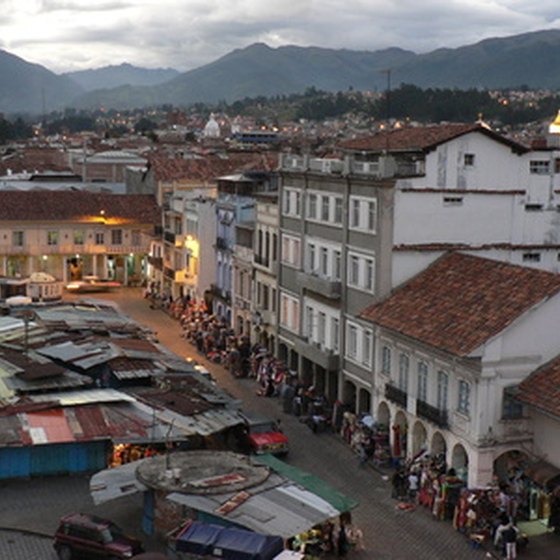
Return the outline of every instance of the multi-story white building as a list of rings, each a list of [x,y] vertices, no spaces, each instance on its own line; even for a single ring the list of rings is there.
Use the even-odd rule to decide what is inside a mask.
[[[276,349],[277,323],[277,298],[278,252],[279,248],[278,235],[279,212],[277,191],[267,194],[257,195],[256,200],[255,232],[253,250],[254,254],[253,259],[254,283],[251,307],[254,325],[252,342],[258,342],[273,353]]]

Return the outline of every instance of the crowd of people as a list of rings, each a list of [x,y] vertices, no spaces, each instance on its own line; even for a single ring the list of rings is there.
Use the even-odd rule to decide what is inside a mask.
[[[195,346],[198,352],[209,360],[225,367],[236,377],[253,378],[258,385],[257,394],[266,398],[278,397],[285,413],[296,415],[316,433],[328,428],[339,433],[355,452],[361,465],[369,463],[380,467],[395,467],[391,477],[392,497],[398,500],[399,509],[411,510],[421,507],[428,509],[435,520],[450,521],[456,529],[465,533],[475,547],[484,542],[493,542],[508,560],[516,557],[518,544],[526,544],[526,539],[515,525],[521,501],[515,479],[510,485],[495,485],[482,489],[468,489],[463,478],[452,468],[447,468],[444,454],[431,456],[422,451],[417,457],[403,463],[401,458],[395,462],[389,440],[389,427],[376,424],[371,416],[358,416],[338,401],[331,403],[312,386],[303,385],[296,372],[291,371],[266,348],[258,344],[252,344],[249,337],[243,334],[236,334],[224,319],[212,313],[204,300],[196,300],[188,296],[174,300],[160,296],[156,301],[181,323],[181,335]],[[350,546],[344,541],[360,542],[351,526],[343,524],[336,530],[326,525],[302,536],[294,541],[294,549],[336,552],[342,557]],[[551,527],[560,531],[560,491],[553,502],[550,519]],[[155,300],[153,291],[157,291],[157,286],[147,288],[146,295],[153,306]]]

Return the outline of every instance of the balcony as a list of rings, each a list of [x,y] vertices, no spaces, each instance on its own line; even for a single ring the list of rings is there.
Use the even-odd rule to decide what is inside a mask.
[[[231,292],[223,290],[215,284],[211,284],[210,288],[210,292],[214,298],[220,299],[230,306],[231,303]]]
[[[431,422],[441,428],[448,428],[448,415],[447,410],[442,410],[435,407],[417,398],[416,405],[416,415],[419,417]]]
[[[270,263],[270,259],[258,254],[254,254],[253,263],[268,268]]]
[[[163,236],[165,241],[171,244],[175,245],[176,235],[175,233],[168,231],[164,231],[164,232]]]
[[[156,269],[162,271],[163,269],[163,258],[161,257],[148,256],[148,263]]]
[[[389,400],[397,404],[406,410],[407,407],[407,393],[404,391],[391,384],[387,383],[385,386],[385,397]]]
[[[330,299],[339,299],[341,295],[341,282],[332,280],[328,278],[324,278],[317,275],[306,272],[298,272],[298,281],[306,290],[314,292]]]
[[[318,342],[309,340],[306,338],[297,338],[295,342],[295,350],[304,357],[328,371],[338,371],[340,364],[340,356],[332,350],[325,347]]]

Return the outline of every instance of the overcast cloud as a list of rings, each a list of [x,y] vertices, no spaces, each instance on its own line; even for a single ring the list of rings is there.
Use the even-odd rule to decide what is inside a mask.
[[[255,42],[264,42],[273,47],[289,44],[365,50],[375,50],[395,46],[423,53],[441,47],[457,47],[487,38],[560,27],[560,2],[556,0],[397,0],[0,0],[0,47],[29,61],[39,63],[56,72],[76,70],[126,62],[142,67],[171,67],[183,71],[211,62],[236,48],[243,48]]]

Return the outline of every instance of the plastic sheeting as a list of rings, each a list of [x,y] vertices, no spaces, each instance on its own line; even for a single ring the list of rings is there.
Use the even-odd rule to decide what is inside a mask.
[[[271,560],[283,550],[283,538],[276,536],[268,536],[240,529],[226,528],[216,525],[194,522],[178,537],[176,545],[177,551],[195,554],[212,558],[217,557],[226,560]]]

